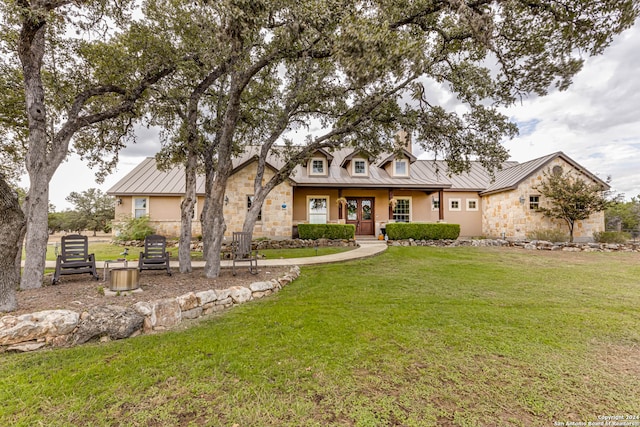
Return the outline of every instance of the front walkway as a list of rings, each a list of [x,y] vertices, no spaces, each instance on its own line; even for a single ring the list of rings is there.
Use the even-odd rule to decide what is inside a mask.
[[[334,254],[299,258],[277,259],[258,259],[258,267],[291,266],[296,266],[322,264],[339,262],[363,258],[371,257],[383,252],[388,248],[386,242],[377,240],[358,240],[359,247],[355,249]],[[205,266],[205,261],[192,261],[192,268],[201,268]],[[224,260],[220,262],[222,268],[232,268],[232,260]],[[104,261],[96,261],[96,266],[99,270],[104,268]],[[47,268],[55,268],[55,261],[46,261]],[[180,267],[178,261],[171,261],[171,267],[177,269]],[[137,260],[130,260],[128,266],[137,266]]]

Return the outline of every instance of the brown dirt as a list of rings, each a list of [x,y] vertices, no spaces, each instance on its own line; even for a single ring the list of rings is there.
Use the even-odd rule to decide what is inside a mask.
[[[182,274],[176,271],[170,277],[164,271],[144,271],[139,274],[139,285],[143,292],[135,292],[125,295],[105,296],[103,290],[109,289],[109,282],[103,281],[102,269],[99,269],[100,281],[93,280],[89,274],[63,276],[57,285],[47,285],[39,289],[17,291],[18,310],[4,314],[17,315],[45,310],[60,309],[66,309],[81,312],[93,306],[115,305],[124,306],[131,306],[140,301],[152,301],[160,299],[176,297],[191,292],[195,292],[213,289],[224,289],[234,286],[247,286],[253,282],[266,281],[283,276],[288,271],[290,267],[261,267],[257,275],[251,275],[246,267],[237,269],[237,275],[233,277],[231,269],[222,269],[219,277],[215,279],[204,278],[202,269],[195,269],[192,273]],[[50,283],[50,276],[46,276],[45,283]]]

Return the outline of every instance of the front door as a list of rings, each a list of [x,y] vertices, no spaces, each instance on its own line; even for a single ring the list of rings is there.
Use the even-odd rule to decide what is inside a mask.
[[[347,198],[346,207],[347,214],[346,223],[349,224],[354,224],[356,228],[355,235],[373,235],[375,230],[374,223],[374,198]]]

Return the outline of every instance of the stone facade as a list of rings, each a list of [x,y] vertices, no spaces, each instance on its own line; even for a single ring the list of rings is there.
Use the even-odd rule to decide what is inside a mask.
[[[514,240],[526,239],[529,233],[539,230],[557,230],[569,234],[567,223],[561,220],[548,218],[530,207],[530,197],[541,195],[535,188],[543,182],[545,170],[548,174],[554,166],[561,166],[565,172],[572,169],[578,173],[573,167],[562,159],[558,157],[552,161],[543,168],[520,183],[516,189],[488,195],[482,197],[482,227],[484,236]],[[591,241],[595,232],[604,231],[604,212],[593,214],[589,219],[577,222],[574,231],[574,241]],[[546,202],[540,197],[541,207]]]
[[[292,233],[293,193],[291,184],[287,181],[274,188],[269,194],[262,207],[262,218],[256,222],[253,232],[253,238],[267,237],[272,238],[290,238]],[[226,193],[229,200],[224,209],[224,215],[227,226],[226,236],[231,236],[231,231],[241,231],[248,208],[248,197],[254,195],[254,181],[257,169],[257,162],[252,162],[230,177],[227,186]],[[266,168],[263,179],[263,183],[271,179],[274,174],[272,169]]]

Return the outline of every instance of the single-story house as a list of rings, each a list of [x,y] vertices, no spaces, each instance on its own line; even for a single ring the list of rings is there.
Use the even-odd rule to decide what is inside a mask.
[[[399,154],[387,154],[375,158],[361,151],[347,148],[330,152],[320,149],[304,164],[298,166],[287,181],[281,184],[267,197],[254,231],[254,237],[291,238],[300,223],[346,223],[356,225],[356,236],[378,236],[388,222],[443,222],[461,224],[461,237],[501,237],[511,239],[521,239],[534,230],[553,229],[567,230],[565,222],[544,217],[536,208],[545,201],[535,188],[551,170],[572,170],[584,179],[608,188],[607,184],[563,153],[558,152],[523,163],[506,162],[494,177],[479,163],[472,163],[470,172],[448,176],[446,163],[439,161],[416,159],[409,145]],[[184,192],[184,171],[177,166],[167,171],[158,171],[154,158],[147,158],[106,192],[116,198],[116,220],[146,215],[159,233],[169,236],[178,236],[180,227],[180,205]],[[246,212],[252,201],[254,180],[257,163],[254,146],[234,160],[234,168],[227,187],[224,210],[228,233],[241,230]],[[590,240],[595,232],[604,231],[604,213],[597,213],[576,225],[574,236],[577,242]],[[204,178],[198,176],[196,214],[193,225],[193,236],[201,234],[200,218],[204,197]],[[265,178],[269,179],[279,167],[279,160],[275,157],[269,160]]]

